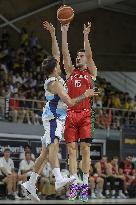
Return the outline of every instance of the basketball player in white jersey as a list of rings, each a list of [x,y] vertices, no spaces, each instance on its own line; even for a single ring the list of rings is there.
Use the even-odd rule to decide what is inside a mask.
[[[63,178],[61,174],[60,169],[58,157],[59,146],[59,142],[62,138],[62,132],[64,128],[64,124],[66,116],[66,105],[72,106],[80,102],[84,99],[92,96],[97,95],[92,88],[85,91],[82,95],[76,98],[72,99],[69,97],[64,86],[64,80],[60,76],[61,71],[59,66],[60,58],[60,54],[58,45],[57,40],[55,34],[55,29],[52,24],[47,22],[43,22],[44,28],[48,30],[51,36],[52,40],[52,54],[53,56],[43,60],[42,66],[45,72],[46,78],[44,86],[45,92],[45,97],[47,102],[45,108],[43,109],[43,113],[42,118],[45,131],[45,135],[41,138],[42,144],[42,150],[40,155],[37,159],[34,166],[34,171],[31,175],[30,180],[22,184],[22,187],[29,192],[29,198],[39,201],[39,199],[36,193],[36,185],[37,179],[41,172],[47,160],[47,152],[49,155],[49,161],[52,167],[53,173],[55,177],[55,186],[56,190],[57,190],[68,184],[72,183],[75,179],[74,177],[68,178]]]

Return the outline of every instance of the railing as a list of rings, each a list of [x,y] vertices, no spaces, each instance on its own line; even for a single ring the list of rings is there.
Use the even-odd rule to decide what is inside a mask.
[[[0,119],[3,120],[11,121],[16,122],[26,123],[33,124],[37,124],[41,123],[41,120],[43,108],[45,106],[45,102],[43,101],[31,99],[12,98],[5,97],[0,97]]]
[[[33,124],[42,124],[42,115],[43,107],[45,106],[45,102],[43,101],[31,99],[9,98],[0,97],[0,119],[3,120],[17,122]],[[105,108],[95,108],[95,128],[104,129],[116,129],[120,130],[123,126],[136,126],[136,111],[132,110],[120,109],[113,108],[109,108],[103,107]]]

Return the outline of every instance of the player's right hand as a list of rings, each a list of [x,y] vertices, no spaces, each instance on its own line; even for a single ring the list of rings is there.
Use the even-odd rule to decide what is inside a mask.
[[[61,31],[63,32],[67,32],[69,28],[70,23],[66,24],[62,25],[61,23]]]
[[[98,94],[101,92],[95,92],[94,89],[90,89],[86,90],[87,91],[83,94],[87,97],[98,96]]]

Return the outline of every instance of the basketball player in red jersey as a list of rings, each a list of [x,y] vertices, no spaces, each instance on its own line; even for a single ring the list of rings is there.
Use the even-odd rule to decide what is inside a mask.
[[[119,168],[118,157],[116,156],[114,156],[110,162],[108,164],[108,174],[107,172],[108,176],[107,178],[110,182],[110,186],[112,191],[112,198],[116,198],[114,197],[120,198],[124,198],[122,199],[126,198],[126,197],[123,192],[124,192],[125,184],[125,179],[124,175],[119,172]]]
[[[64,134],[65,140],[67,144],[69,156],[69,167],[71,176],[75,176],[77,179],[77,143],[80,139],[80,150],[82,157],[83,184],[80,190],[80,199],[84,201],[88,201],[88,182],[90,163],[89,165],[90,159],[90,153],[91,131],[91,124],[92,126],[91,117],[91,100],[92,99],[88,98],[82,101],[78,106],[74,106],[71,108],[68,107]],[[66,72],[68,93],[71,98],[76,97],[80,95],[87,89],[93,87],[92,82],[92,78],[96,78],[97,69],[92,58],[92,53],[88,37],[91,29],[91,23],[88,23],[88,26],[84,25],[84,31],[83,29],[84,39],[84,50],[77,51],[76,65],[76,69],[72,64],[68,47],[67,38],[67,33],[69,25],[61,25],[62,35],[62,51],[64,63],[64,67]],[[69,199],[75,199],[80,188],[76,185],[77,181],[70,187]]]
[[[131,154],[127,156],[126,159],[119,164],[120,171],[124,174],[125,178],[125,192],[127,195],[127,186],[130,185],[134,178],[135,172],[134,164],[133,164],[132,160],[132,156]]]

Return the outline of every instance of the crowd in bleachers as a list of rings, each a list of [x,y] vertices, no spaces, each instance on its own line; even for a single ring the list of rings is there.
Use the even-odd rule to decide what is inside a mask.
[[[45,50],[41,47],[38,39],[34,33],[29,34],[25,28],[23,28],[19,36],[20,44],[16,47],[11,47],[11,38],[10,34],[7,29],[4,29],[0,37],[0,118],[4,117],[4,113],[5,99],[6,97],[10,98],[9,105],[9,113],[8,120],[15,122],[25,122],[31,124],[37,124],[41,123],[41,117],[42,111],[44,104],[44,91],[43,87],[45,76],[41,66],[41,63],[46,54]],[[133,100],[129,95],[129,93],[124,93],[120,91],[115,88],[108,82],[104,79],[97,77],[96,85],[100,91],[100,95],[94,99],[94,107],[96,111],[96,128],[107,128],[110,126],[114,129],[120,129],[123,123],[127,125],[130,124],[134,124],[136,121],[136,95]],[[115,110],[116,109],[124,109],[127,111],[119,111]],[[110,108],[115,108],[114,110],[113,110]]]
[[[43,105],[44,95],[43,85],[44,79],[44,72],[40,66],[43,59],[46,55],[43,48],[40,47],[38,39],[34,34],[28,35],[28,34],[25,28],[23,28],[20,37],[20,43],[19,48],[15,49],[10,47],[10,35],[5,28],[1,36],[0,53],[0,79],[1,77],[0,86],[0,96],[14,98],[10,100],[10,116],[12,121],[17,122],[24,122],[37,124],[39,123],[39,118],[41,115]],[[132,110],[136,110],[136,96],[133,101],[129,96],[129,94],[118,91],[109,83],[104,79],[98,78],[96,84],[99,89],[101,94],[95,98],[94,102],[94,106],[97,110],[96,115],[96,127],[106,128],[113,122],[111,113],[107,112],[106,110],[102,109],[103,107],[121,109]],[[116,112],[116,116],[114,119],[113,128],[120,128],[121,118],[120,112]],[[129,117],[133,118],[132,121],[135,121],[135,113],[131,113]],[[34,102],[30,101],[26,101],[27,99],[36,100],[40,100]],[[126,119],[129,116],[127,112],[123,115],[126,115]],[[1,104],[4,103],[4,99],[1,99]],[[24,100],[18,100],[19,98]],[[33,111],[37,108],[38,110]]]
[[[119,129],[123,126],[122,125],[128,126],[135,125],[136,121],[136,95],[133,100],[128,93],[122,93],[124,92],[118,90],[114,87],[112,86],[110,82],[108,82],[104,79],[99,78],[99,76],[98,75],[96,84],[100,91],[100,95],[94,99],[94,105],[96,112],[96,127],[107,128],[111,123],[111,127],[114,129]],[[103,109],[106,108],[108,109]],[[110,111],[111,109],[111,113]]]
[[[118,199],[135,198],[136,196],[136,159],[129,155],[123,161],[119,161],[118,157],[116,156],[113,157],[112,160],[108,160],[107,156],[103,156],[101,160],[96,162],[90,161],[89,189],[89,199],[104,198],[113,198],[111,199],[118,198]],[[20,199],[27,199],[26,196],[21,188],[21,183],[29,179],[31,173],[33,169],[35,158],[34,154],[32,154],[30,145],[26,145],[24,148],[24,152],[20,154],[20,160],[19,167],[15,167],[12,158],[12,154],[9,148],[4,148],[3,155],[0,159],[0,199],[6,198],[11,200]],[[40,199],[66,199],[68,194],[68,187],[66,187],[60,191],[55,191],[55,179],[52,173],[52,169],[50,164],[47,159],[47,162],[43,168],[43,169],[37,183],[37,193]],[[78,165],[78,184],[81,185],[82,183],[82,179],[83,175],[82,170],[82,159]],[[66,169],[61,169],[62,177],[69,176],[68,165],[64,168]]]
[[[23,122],[26,115],[26,120],[28,123],[32,123],[36,124],[35,116],[41,114],[36,110],[30,110],[33,109],[42,109],[43,105],[44,95],[43,85],[44,81],[44,71],[42,70],[41,63],[43,59],[46,55],[45,50],[38,44],[38,39],[33,33],[29,36],[25,28],[23,28],[20,37],[20,44],[18,48],[12,48],[10,45],[10,35],[6,29],[2,32],[0,47],[0,96],[3,97],[15,98],[10,100],[10,105],[9,103],[11,113],[11,117],[13,121],[17,122],[18,121]],[[32,100],[39,100],[33,105]],[[4,100],[3,102],[1,98],[1,104],[4,104]],[[22,118],[20,119],[19,117],[21,112]],[[27,99],[31,99],[31,101],[26,101]],[[23,101],[18,100],[23,98]]]

